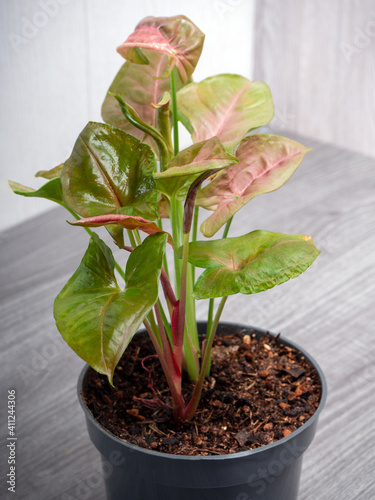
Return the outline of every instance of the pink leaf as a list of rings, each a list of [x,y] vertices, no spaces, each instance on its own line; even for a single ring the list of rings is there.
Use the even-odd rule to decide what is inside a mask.
[[[127,104],[134,108],[142,120],[156,128],[157,126],[157,109],[151,105],[157,103],[164,93],[170,90],[170,83],[169,79],[161,77],[165,72],[168,65],[168,56],[156,53],[148,52],[147,54],[150,64],[146,65],[140,65],[127,62],[122,66],[110,87],[109,91],[114,94],[118,94],[123,97]],[[156,155],[158,155],[158,149],[151,136],[137,128],[125,118],[116,99],[108,93],[102,105],[102,116],[105,122],[117,127],[134,136],[151,147]],[[180,82],[177,82],[177,88],[181,86]]]
[[[253,134],[242,140],[236,153],[239,163],[230,166],[220,171],[209,184],[198,193],[195,204],[215,212],[201,225],[201,231],[205,236],[210,237],[214,235],[236,212],[257,195],[273,191],[281,187],[293,174],[301,162],[304,156],[310,149],[296,142],[281,136],[262,134]]]
[[[242,76],[233,74],[223,74],[207,78],[199,83],[190,83],[178,91],[177,95],[179,111],[184,125],[191,131],[194,142],[204,141],[214,136],[218,136],[228,152],[232,153],[249,130],[265,125],[272,119],[274,111],[272,97],[269,89],[264,82],[253,82]]]
[[[120,214],[108,214],[81,219],[70,224],[87,227],[98,227],[111,224],[116,224],[126,229],[132,230],[136,229],[141,230],[148,234],[163,233],[168,234],[168,242],[173,248],[173,240],[170,234],[162,230],[153,222],[138,216],[131,216]]]
[[[200,56],[203,47],[204,35],[186,16],[179,15],[171,17],[147,17],[140,22],[136,27],[134,32],[116,50],[126,59],[131,62],[144,64],[144,59],[136,49],[145,49],[155,51],[170,56],[170,63],[167,69],[167,76],[175,65],[176,66],[181,78],[185,84],[193,72]]]

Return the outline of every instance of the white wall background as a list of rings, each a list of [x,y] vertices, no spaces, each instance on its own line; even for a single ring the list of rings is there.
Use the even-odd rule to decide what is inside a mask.
[[[271,89],[275,105],[275,117],[273,125],[288,132],[294,132],[345,148],[359,152],[375,158],[375,0],[257,0],[256,33],[256,45],[254,79],[265,80]]]
[[[134,29],[139,20],[148,15],[161,16],[185,14],[206,34],[205,48],[193,78],[197,81],[220,72],[239,73],[249,78],[253,77],[255,0],[51,0],[1,0],[0,5],[0,179],[0,231],[52,207],[51,201],[15,196],[8,186],[8,179],[36,188],[44,182],[33,177],[37,171],[54,167],[67,159],[78,134],[89,120],[101,121],[100,110],[106,91],[124,60],[114,50]]]

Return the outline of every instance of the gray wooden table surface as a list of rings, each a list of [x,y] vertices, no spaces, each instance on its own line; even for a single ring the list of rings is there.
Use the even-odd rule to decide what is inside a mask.
[[[304,275],[281,286],[254,296],[240,296],[229,298],[223,320],[248,323],[278,332],[304,346],[322,366],[328,381],[329,395],[326,407],[320,418],[317,436],[305,455],[299,500],[375,500],[375,334],[374,284],[375,280],[375,161],[361,155],[301,138],[304,144],[313,148],[291,180],[279,191],[258,197],[236,216],[230,234],[237,235],[256,229],[293,233],[311,234],[322,252],[315,263]],[[87,435],[84,418],[76,397],[76,380],[84,363],[60,340],[52,315],[53,299],[79,264],[87,243],[87,234],[80,228],[71,228],[65,221],[70,215],[57,208],[0,234],[1,253],[0,258],[1,397],[0,401],[1,471],[0,497],[33,500],[105,499],[100,460]],[[16,389],[16,494],[8,493],[4,474],[9,471],[7,441],[7,420],[6,405],[8,389]],[[205,307],[199,303],[198,317],[204,319]]]

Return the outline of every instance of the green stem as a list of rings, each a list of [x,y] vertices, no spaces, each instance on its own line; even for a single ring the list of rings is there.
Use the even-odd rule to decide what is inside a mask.
[[[162,136],[166,144],[169,151],[173,156],[173,149],[171,129],[170,110],[170,99],[166,100],[164,103],[162,102],[164,98],[168,97],[169,93],[165,93],[162,98],[162,101],[159,101],[157,108],[157,128]],[[160,170],[163,171],[163,169]]]
[[[138,245],[141,245],[142,243],[142,241],[140,237],[139,231],[136,229],[135,228],[134,232],[136,240]]]
[[[175,248],[174,254],[175,282],[175,291],[178,292],[181,286],[181,260],[177,256],[177,250],[181,245],[181,238],[180,233],[182,224],[180,224],[180,210],[181,202],[173,195],[170,201],[171,206],[170,213],[170,218],[172,229],[172,234],[174,242]]]
[[[211,331],[213,318],[214,304],[214,299],[209,299],[209,308],[208,312],[207,329],[208,332]],[[223,236],[224,240],[227,236],[229,232],[230,227],[233,220],[233,215],[227,222],[224,229]],[[207,371],[206,375],[208,375],[210,370],[210,368],[211,360],[210,359],[207,367]]]
[[[177,107],[176,86],[175,77],[177,69],[174,67],[170,75],[171,92],[172,108],[173,132],[174,155],[177,155],[179,151],[179,143],[178,122],[178,111]]]
[[[132,230],[127,229],[127,232],[131,246],[134,248],[136,248],[137,245],[133,234]]]
[[[213,318],[214,306],[214,299],[212,298],[210,299],[209,300],[209,308],[208,313],[207,328],[207,332],[209,332],[211,330]]]
[[[214,299],[209,299],[209,308],[208,313],[207,328],[207,332],[210,332],[212,327],[213,318],[214,306]],[[211,355],[207,366],[206,375],[207,376],[209,375],[211,367]]]
[[[169,278],[169,271],[167,257],[165,252],[163,255],[163,267],[165,271],[168,278]],[[163,228],[162,219],[158,219],[157,224],[160,229],[163,230]]]
[[[160,333],[155,319],[152,309],[147,316],[149,322],[156,338],[159,343],[160,346],[161,344],[161,340]]]
[[[171,326],[170,328],[170,323],[167,317],[160,301],[161,300],[158,300],[158,304],[159,306],[160,312],[165,330],[168,337],[168,339],[171,345],[173,344]]]
[[[194,243],[197,239],[198,227],[199,209],[199,206],[195,206],[194,209],[193,225],[192,232],[192,240]]]
[[[186,310],[187,277],[188,269],[188,262],[189,240],[190,233],[185,233],[183,236],[183,251],[181,271],[180,289],[179,298],[179,309],[178,316],[177,331],[174,339],[173,340],[173,348],[176,358],[177,363],[180,370],[182,369],[182,353],[184,341]]]
[[[197,239],[198,227],[199,207],[195,205],[194,212],[193,222],[192,235],[192,242],[195,242]],[[191,277],[193,285],[194,287],[195,279],[195,266],[191,264]],[[195,304],[195,299],[194,302]]]
[[[233,220],[233,215],[227,222],[224,229],[223,235],[223,239],[225,239],[227,237],[231,224]]]
[[[149,124],[143,121],[132,107],[127,104],[122,97],[116,94],[112,93],[108,91],[108,94],[114,97],[118,101],[121,110],[126,119],[134,126],[139,129],[151,136],[153,138],[157,145],[159,153],[160,166],[160,170],[164,171],[168,162],[169,157],[169,153],[168,148],[165,142],[163,137],[159,131]]]
[[[122,268],[115,259],[115,268],[118,272],[122,279],[125,281],[125,273]]]
[[[227,297],[223,297],[220,302],[214,319],[211,328],[207,333],[206,343],[203,358],[200,374],[193,392],[191,399],[186,407],[184,414],[184,419],[188,421],[193,417],[195,413],[199,403],[203,387],[204,380],[206,375],[207,369],[209,363],[213,342],[217,328]]]

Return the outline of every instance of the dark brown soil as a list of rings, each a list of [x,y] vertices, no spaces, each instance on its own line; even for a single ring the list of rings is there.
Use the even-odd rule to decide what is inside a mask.
[[[149,386],[149,374],[142,365],[142,359],[155,353],[151,344],[145,337],[131,343],[115,371],[114,382],[115,388],[111,387],[105,377],[90,369],[84,393],[86,404],[100,424],[115,435],[133,444],[156,451],[181,455],[206,455],[235,453],[259,447],[283,438],[305,423],[314,413],[319,404],[321,391],[318,375],[294,349],[283,345],[268,335],[258,340],[254,334],[244,336],[240,334],[219,336],[215,342],[210,376],[206,380],[202,398],[194,419],[189,425],[173,421],[169,393],[158,359],[154,357],[148,358],[143,364],[150,372],[150,379],[160,404]],[[185,380],[185,385],[191,392],[191,384]]]

